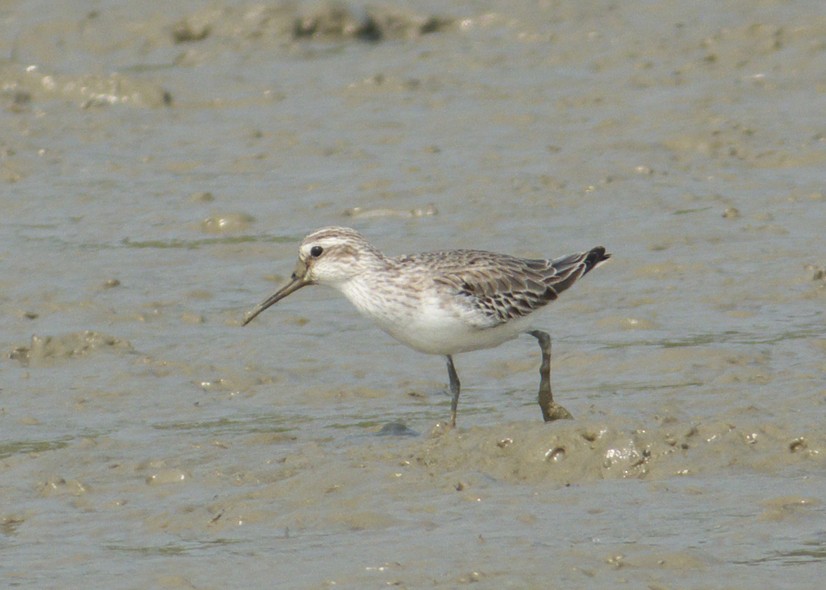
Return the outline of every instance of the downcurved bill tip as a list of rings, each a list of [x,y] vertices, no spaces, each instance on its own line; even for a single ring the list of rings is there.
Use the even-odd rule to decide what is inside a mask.
[[[303,277],[296,277],[270,297],[249,311],[241,326],[245,326],[261,313],[268,308],[282,299],[294,292],[309,284]]]

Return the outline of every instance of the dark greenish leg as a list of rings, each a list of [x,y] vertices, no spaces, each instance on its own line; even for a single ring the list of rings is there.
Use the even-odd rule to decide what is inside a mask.
[[[446,355],[446,360],[450,383],[450,390],[452,395],[451,406],[451,426],[456,427],[456,422],[458,403],[460,392],[460,382],[451,357],[450,355]]]
[[[538,339],[542,354],[542,361],[540,369],[540,374],[541,378],[538,396],[538,400],[542,413],[544,421],[548,422],[560,419],[573,419],[573,416],[562,406],[554,402],[551,389],[550,380],[551,342],[550,336],[546,332],[535,330],[528,333]]]

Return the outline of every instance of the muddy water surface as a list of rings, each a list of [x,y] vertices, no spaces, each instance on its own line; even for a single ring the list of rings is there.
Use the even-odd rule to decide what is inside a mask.
[[[7,587],[170,588],[480,587],[485,588],[818,588],[826,552],[826,324],[826,228],[825,17],[819,2],[731,2],[392,3],[382,6],[236,2],[178,2],[162,11],[144,2],[7,2],[0,18],[0,195],[4,212],[0,237],[0,372],[0,578]],[[604,243],[615,258],[556,301],[538,323],[554,336],[554,389],[576,420],[544,425],[535,402],[539,353],[532,337],[455,359],[464,387],[456,431],[439,428],[450,412],[443,360],[410,351],[373,328],[332,291],[303,289],[242,329],[243,314],[287,279],[302,235],[328,223],[356,226],[388,253],[472,246],[528,256],[556,256]]]

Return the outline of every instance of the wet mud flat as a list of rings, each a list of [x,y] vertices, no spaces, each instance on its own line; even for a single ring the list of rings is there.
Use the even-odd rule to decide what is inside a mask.
[[[16,362],[29,369],[22,381],[33,398],[4,411],[9,434],[0,448],[4,481],[14,500],[2,513],[3,533],[23,547],[36,542],[58,543],[65,531],[74,531],[74,543],[64,551],[66,576],[102,585],[113,583],[110,571],[89,572],[88,557],[109,560],[118,571],[133,570],[138,583],[168,587],[262,584],[272,575],[285,576],[284,587],[381,584],[446,587],[475,583],[484,587],[541,586],[549,581],[579,586],[617,586],[705,587],[711,581],[735,576],[755,585],[767,578],[782,588],[788,567],[798,572],[820,561],[823,471],[826,441],[820,425],[741,409],[706,419],[669,413],[608,417],[608,410],[571,400],[579,418],[544,424],[525,391],[478,400],[485,391],[469,390],[457,429],[446,429],[448,395],[435,390],[406,408],[404,393],[362,387],[299,389],[303,409],[265,394],[249,395],[257,387],[289,397],[292,386],[224,374],[228,383],[200,382],[201,395],[176,395],[181,371],[204,375],[209,368],[178,367],[105,335],[84,333],[51,338],[34,337],[31,346],[16,349]],[[57,370],[85,384],[68,389],[56,413],[43,408],[53,384],[45,373]],[[26,553],[19,565],[5,568],[11,579],[41,585],[37,554]],[[219,557],[242,565],[242,570],[211,567]],[[149,384],[138,404],[130,382]],[[380,415],[400,416],[400,421],[382,422]]]

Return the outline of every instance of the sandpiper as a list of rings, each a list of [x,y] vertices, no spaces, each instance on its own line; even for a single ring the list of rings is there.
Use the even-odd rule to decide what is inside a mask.
[[[538,400],[545,422],[572,417],[568,411],[553,400],[550,383],[551,338],[547,333],[534,328],[535,312],[554,300],[583,276],[610,258],[603,246],[551,260],[521,258],[479,250],[452,250],[388,257],[373,246],[356,230],[343,227],[325,227],[307,235],[299,248],[298,261],[289,283],[251,310],[243,321],[245,326],[264,310],[302,287],[315,284],[329,285],[342,293],[361,313],[374,321],[383,330],[407,346],[424,353],[443,355],[446,359],[451,395],[451,425],[455,427],[460,383],[453,361],[453,354],[495,347],[525,332],[538,339],[542,355]]]

